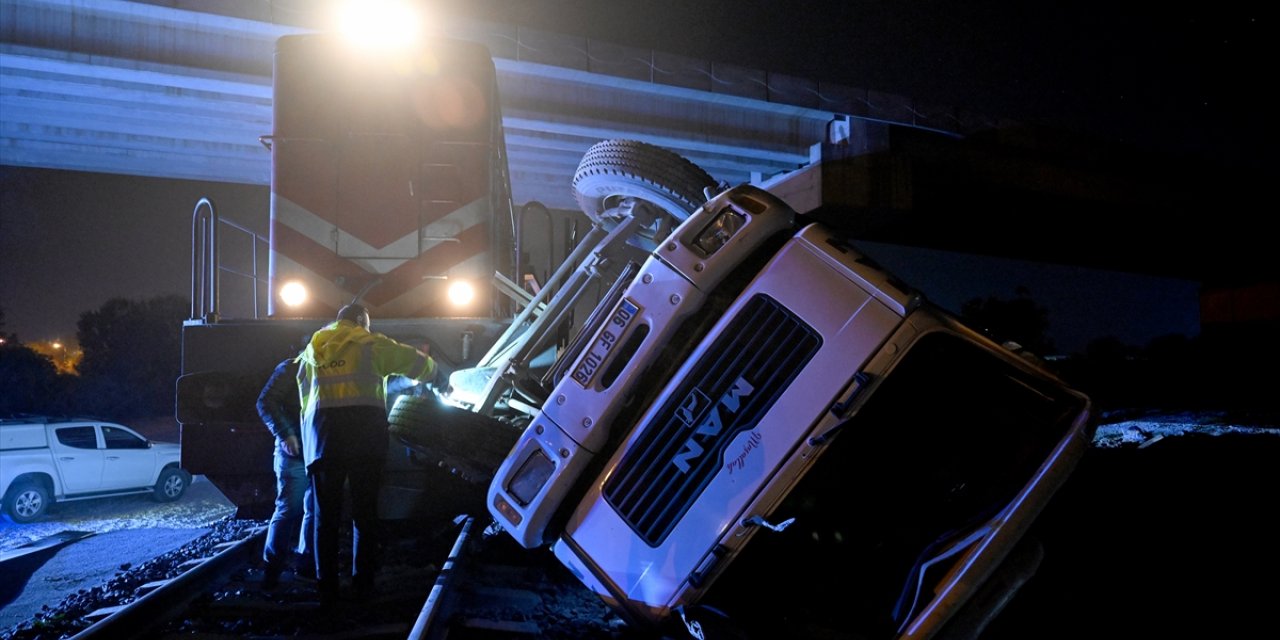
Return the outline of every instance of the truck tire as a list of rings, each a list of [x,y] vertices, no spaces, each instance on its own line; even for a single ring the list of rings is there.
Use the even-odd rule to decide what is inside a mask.
[[[642,249],[651,250],[676,226],[706,201],[706,189],[717,189],[717,182],[702,169],[683,157],[666,149],[635,140],[604,140],[593,145],[582,158],[572,180],[574,195],[584,213],[594,221],[609,229],[617,225],[619,219],[608,217],[607,212],[627,197],[643,200],[661,209],[667,215],[640,231]]]
[[[154,488],[153,494],[155,499],[160,502],[173,502],[182,497],[190,483],[190,474],[183,470],[175,467],[167,467],[161,471]]]
[[[51,494],[48,488],[39,481],[26,480],[12,486],[4,498],[3,509],[9,519],[18,524],[24,524],[32,522],[44,515],[52,501]]]
[[[393,435],[427,462],[444,468],[464,480],[479,484],[487,484],[519,438],[521,432],[512,426],[484,415],[446,405],[434,397],[402,396],[396,402],[389,414],[389,429]]]

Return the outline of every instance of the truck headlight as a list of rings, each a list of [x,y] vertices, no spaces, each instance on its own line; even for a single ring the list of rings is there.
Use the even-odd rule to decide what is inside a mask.
[[[698,234],[695,238],[693,244],[700,251],[704,257],[709,257],[726,244],[746,223],[745,215],[727,206],[705,227]]]
[[[508,492],[522,507],[530,504],[549,479],[554,469],[554,462],[540,449],[534,449],[532,453],[520,466],[506,486]]]

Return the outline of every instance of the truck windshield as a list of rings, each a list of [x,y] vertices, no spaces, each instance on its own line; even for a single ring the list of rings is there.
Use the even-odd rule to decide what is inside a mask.
[[[1052,380],[1030,373],[976,344],[950,333],[936,332],[917,340],[774,514],[773,519],[797,518],[794,525],[780,533],[759,533],[707,593],[702,601],[741,611],[767,606],[759,597],[767,593],[775,611],[786,611],[798,621],[828,617],[833,627],[876,636],[893,633],[900,623],[893,612],[916,565],[948,539],[959,539],[1006,506],[1028,484],[1087,405],[1085,400]],[[843,584],[815,595],[813,589],[769,589],[753,594],[751,586],[764,576],[779,584],[803,584],[814,567],[833,568]],[[776,599],[795,592],[794,601],[778,605]],[[936,568],[940,576],[949,566]]]

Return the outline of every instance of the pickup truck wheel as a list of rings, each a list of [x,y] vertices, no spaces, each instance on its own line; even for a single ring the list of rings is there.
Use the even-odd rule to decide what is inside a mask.
[[[464,480],[475,483],[488,483],[521,435],[520,430],[495,419],[473,412],[445,405],[434,397],[402,396],[396,402],[389,414],[388,422],[391,434],[430,463],[447,469]]]
[[[170,467],[161,472],[154,489],[154,498],[161,502],[170,502],[178,500],[185,492],[190,483],[190,475],[181,469]]]
[[[606,213],[625,199],[634,198],[645,201],[661,209],[666,215],[639,231],[641,249],[651,251],[680,223],[707,200],[705,189],[716,189],[718,183],[702,169],[683,157],[666,149],[635,140],[604,140],[593,145],[583,156],[572,180],[574,195],[584,213],[607,229],[612,229],[619,221]]]
[[[38,482],[25,482],[12,488],[5,497],[3,506],[6,514],[14,523],[23,524],[31,522],[42,516],[47,510],[51,502],[50,492],[44,485]]]

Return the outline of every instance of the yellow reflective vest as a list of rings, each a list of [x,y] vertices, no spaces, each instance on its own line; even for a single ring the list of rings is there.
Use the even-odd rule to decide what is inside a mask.
[[[297,357],[300,366],[297,375],[303,424],[312,424],[316,410],[324,408],[358,406],[375,406],[385,409],[385,378],[396,373],[417,380],[429,380],[435,375],[435,361],[421,351],[378,333],[372,333],[351,321],[335,321],[314,333],[306,349]]]

